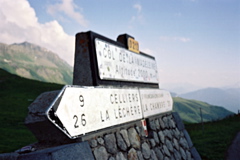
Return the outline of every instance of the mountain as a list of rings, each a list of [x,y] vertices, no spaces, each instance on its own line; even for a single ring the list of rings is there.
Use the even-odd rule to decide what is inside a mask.
[[[201,118],[200,109],[201,107],[202,117],[204,122],[209,121],[219,120],[224,118],[233,114],[233,112],[231,112],[222,107],[216,106],[211,105],[204,102],[193,100],[189,100],[178,97],[173,97],[174,104],[173,109],[173,111],[178,112],[183,121],[188,122],[195,123],[199,123],[201,122]]]
[[[26,42],[22,42],[24,43],[7,45],[7,44],[0,43],[0,68],[4,69],[9,72],[26,78],[38,80],[48,82],[52,82],[62,84],[72,84],[72,76],[73,70],[71,66],[69,65],[56,54],[48,50],[37,45]]]
[[[222,106],[231,111],[237,113],[240,108],[240,88],[231,88],[227,89],[213,88],[207,88],[199,90],[196,91],[183,94],[181,94],[178,96],[187,99],[192,99],[201,101],[206,102],[210,104],[221,106]]]
[[[189,83],[164,83],[160,85],[160,88],[163,88],[172,92],[179,94],[181,94],[197,90],[203,87],[199,86]]]

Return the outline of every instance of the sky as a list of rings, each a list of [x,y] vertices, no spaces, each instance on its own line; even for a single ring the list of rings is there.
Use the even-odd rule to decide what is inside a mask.
[[[81,32],[92,31],[114,40],[116,39],[118,35],[126,33],[134,37],[139,43],[140,51],[151,55],[156,58],[159,74],[160,86],[164,88],[175,87],[178,85],[189,85],[197,87],[220,87],[235,86],[240,87],[240,0],[133,0],[47,0],[0,0],[0,42],[8,44],[19,43],[26,41],[42,46],[58,54],[63,59],[73,67],[75,43],[75,34]]]

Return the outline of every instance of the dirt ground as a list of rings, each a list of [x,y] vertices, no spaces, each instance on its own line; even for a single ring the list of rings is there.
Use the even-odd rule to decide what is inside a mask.
[[[240,133],[239,131],[232,143],[228,150],[226,159],[229,160],[240,160]]]

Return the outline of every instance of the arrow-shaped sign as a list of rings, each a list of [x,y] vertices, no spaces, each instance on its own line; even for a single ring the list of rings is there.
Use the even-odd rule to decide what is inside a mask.
[[[60,129],[71,138],[74,138],[84,134],[105,128],[129,122],[139,120],[146,117],[164,112],[171,111],[172,109],[172,99],[169,92],[167,91],[156,89],[142,89],[134,88],[130,89],[110,88],[97,88],[89,87],[69,86],[65,86],[60,93],[53,103],[47,111],[47,115],[49,120],[51,121]]]

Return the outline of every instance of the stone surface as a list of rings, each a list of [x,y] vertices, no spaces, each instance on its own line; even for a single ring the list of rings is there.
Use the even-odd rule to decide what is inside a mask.
[[[158,131],[160,129],[160,125],[158,117],[156,120],[155,118],[155,122],[156,128]]]
[[[134,128],[130,128],[129,130],[128,128],[128,136],[131,144],[133,148],[138,149],[140,149],[140,138],[135,129]]]
[[[138,127],[140,126],[136,126],[136,129],[138,133],[141,137],[146,137],[146,134],[142,126]],[[147,126],[147,128],[148,128],[148,127]]]
[[[164,160],[171,160],[167,157],[164,157]]]
[[[116,160],[126,160],[126,159],[123,154],[122,152],[118,152],[116,156]]]
[[[172,139],[172,131],[167,129],[168,130],[164,130],[166,131],[164,132],[166,137],[169,137],[167,138]]]
[[[156,129],[156,125],[154,120],[151,120],[149,123],[150,130],[151,129],[155,131]]]
[[[159,121],[161,129],[164,130],[165,129],[165,125],[162,119],[163,118],[159,118]]]
[[[144,158],[146,159],[150,158],[151,152],[149,145],[145,142],[141,145],[141,147],[142,153]]]
[[[163,121],[166,128],[169,128],[168,121],[167,117],[165,117],[167,116],[163,117]]]
[[[176,160],[180,160],[181,159],[181,155],[179,151],[175,149],[174,150],[174,157]]]
[[[157,145],[156,144],[155,140],[151,138],[150,140],[149,138],[150,145],[151,143],[151,148],[153,148]]]
[[[158,135],[154,130],[153,135],[153,137],[156,143],[159,144],[160,143]]]
[[[193,144],[189,135],[187,131],[184,129],[183,132],[189,147],[190,149],[193,145]]]
[[[89,143],[92,148],[97,146],[97,140],[93,139],[89,141]]]
[[[154,160],[158,159],[165,160],[186,160],[193,159],[200,160],[201,158],[196,149],[192,146],[191,148],[192,143],[190,138],[186,130],[184,129],[180,131],[177,127],[177,125],[173,125],[174,120],[172,115],[168,113],[169,114],[152,119],[153,124],[152,129],[155,124],[156,129],[154,130],[148,129],[152,136],[147,138],[141,134],[140,128],[142,128],[139,123],[131,125],[122,126],[121,130],[112,128],[106,132],[101,131],[100,134],[94,133],[92,136],[86,135],[90,138],[80,139],[82,140],[87,140],[78,144],[84,143],[89,148],[87,152],[86,147],[82,150],[81,147],[73,146],[79,143],[72,143],[70,148],[60,147],[53,149],[38,150],[34,152],[29,153],[20,155],[15,154],[10,159],[11,155],[7,154],[0,155],[0,159],[19,160],[34,160],[39,159],[43,160],[66,159],[72,159],[70,158],[78,159],[80,154],[84,154],[81,158],[85,155],[89,154],[90,159],[103,160],[122,160],[129,159],[150,160]],[[162,129],[161,121],[163,123],[167,123],[165,129]],[[160,119],[164,118],[164,121]]]
[[[191,154],[187,149],[186,152],[187,160],[191,160],[192,159]]]
[[[171,155],[167,147],[165,146],[167,145],[163,145],[163,150],[166,156],[167,155],[169,158]]]
[[[182,120],[177,112],[173,112],[172,114],[175,120],[177,127],[179,130],[179,131],[183,131],[181,130],[185,129],[185,127],[182,121]]]
[[[115,158],[111,156],[108,160],[115,160]]]
[[[17,160],[17,158],[19,155],[20,154],[14,152],[12,153],[6,153],[0,154],[0,160]]]
[[[137,151],[138,160],[144,160],[143,156],[141,151]]]
[[[124,129],[120,131],[120,135],[121,134],[123,138],[126,143],[127,147],[131,147],[129,146],[131,145],[128,137],[128,133],[127,130]]]
[[[186,154],[183,148],[181,146],[180,148],[180,153],[183,159],[186,160],[187,158]]]
[[[151,152],[150,159],[153,160],[158,160],[158,159],[154,151],[155,150],[151,150]]]
[[[163,157],[163,153],[162,153],[160,148],[158,147],[159,148],[155,148],[154,150],[158,159],[161,160],[162,160],[164,156]]]
[[[192,147],[190,150],[191,153],[194,160],[201,160],[201,158],[195,147]]]
[[[179,150],[179,144],[176,138],[173,138],[173,144],[176,149]]]
[[[101,146],[101,147],[95,149],[93,153],[94,153],[94,156],[96,160],[107,160],[109,156],[107,152],[105,147]]]
[[[166,141],[166,145],[169,151],[172,152],[173,152],[173,149],[172,142],[167,139]]]
[[[131,148],[128,153],[128,160],[134,160],[138,159],[137,153],[135,149],[133,148]]]
[[[76,160],[87,159],[94,159],[92,152],[88,143],[89,142],[80,142],[82,143],[77,143],[65,145],[60,146],[56,147],[49,148],[37,151],[26,154],[19,155],[18,160],[40,160],[38,159],[45,160],[49,160],[68,159],[72,159]]]
[[[164,145],[165,141],[165,136],[161,130],[159,133],[158,131],[158,135],[160,139],[161,143],[163,143]]]
[[[182,137],[182,139],[181,137],[179,142],[180,146],[181,146],[185,149],[189,149],[188,143],[187,143],[186,139]]]
[[[109,134],[105,136],[104,139],[106,145],[105,146],[108,152],[113,154],[117,153],[117,148],[115,135],[113,134]]]
[[[97,141],[100,145],[104,145],[104,139],[100,137],[98,139],[97,137]]]
[[[117,132],[116,134],[117,142],[118,147],[123,151],[126,151],[127,150],[127,146],[125,142],[120,133]]]
[[[51,122],[47,119],[46,112],[47,110],[53,102],[59,93],[61,91],[52,91],[50,92],[45,92],[39,95],[34,101],[34,102],[29,105],[28,110],[28,115],[25,120],[25,124],[28,128],[35,136],[38,140],[39,142],[51,144],[62,144],[62,142],[69,143],[70,143],[74,142],[70,139],[60,130]]]
[[[180,130],[179,132],[178,128],[174,128],[176,129],[173,129],[173,133],[175,138],[177,138],[179,141],[180,135]]]

